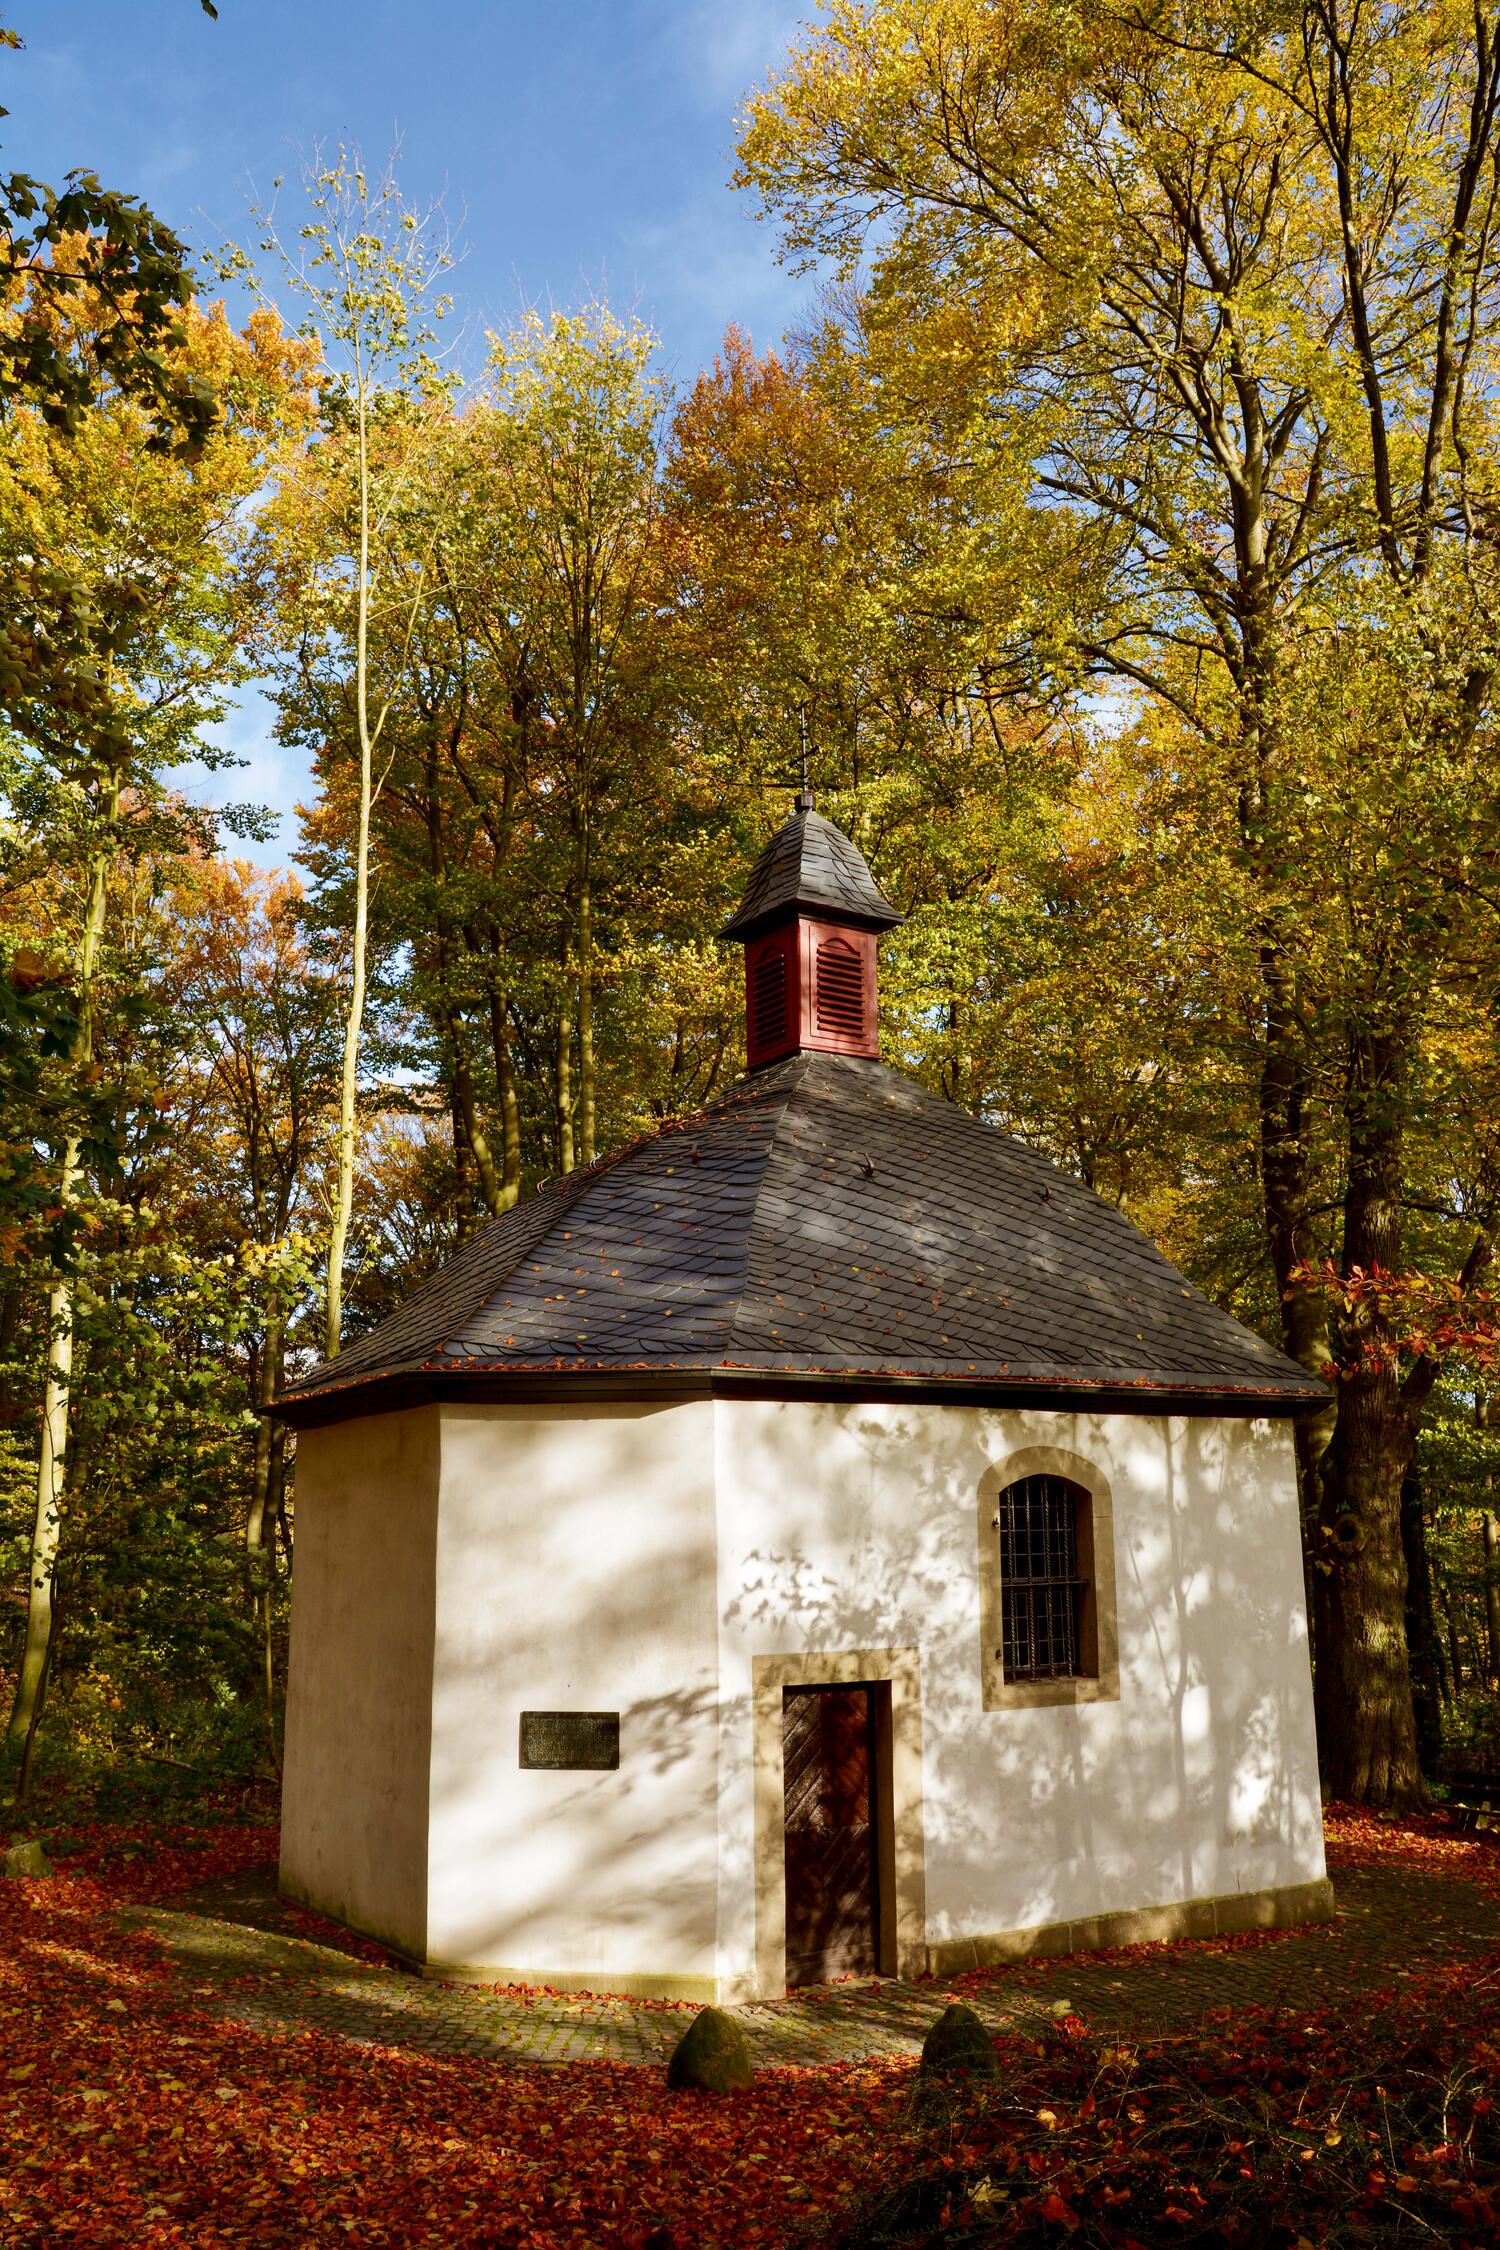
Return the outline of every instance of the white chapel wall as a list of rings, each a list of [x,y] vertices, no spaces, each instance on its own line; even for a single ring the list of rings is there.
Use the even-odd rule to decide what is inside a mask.
[[[729,1991],[755,1990],[751,1665],[777,1653],[914,1646],[920,1654],[924,1874],[928,1941],[936,1942],[1317,1880],[1323,1865],[1292,1449],[1286,1423],[987,1411],[922,1403],[865,1405],[722,1400],[716,1403],[721,1681],[721,1974]],[[1084,1458],[1107,1479],[1113,1505],[1120,1665],[1120,1699],[1063,1708],[988,1710],[982,1708],[976,1494],[992,1465],[1042,1445]]]
[[[438,1445],[436,1408],[355,1419],[301,1434],[297,1462],[297,1532],[284,1762],[281,1868],[283,1890],[418,1957],[425,1945],[430,1685],[433,1638]]]
[[[445,1407],[443,1414],[432,1764],[428,1952],[433,1961],[601,1984],[713,1978],[716,1904],[716,1653],[712,1403],[663,1406]],[[622,1734],[619,1771],[523,1771],[518,1760],[522,1710],[617,1710]]]

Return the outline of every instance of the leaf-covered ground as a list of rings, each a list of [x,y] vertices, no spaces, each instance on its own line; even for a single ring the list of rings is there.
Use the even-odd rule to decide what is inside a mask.
[[[1371,2002],[1361,2024],[1241,2010],[1190,2034],[1136,2043],[1070,2019],[1042,2037],[1001,2039],[1003,2076],[994,2094],[937,2116],[913,2111],[909,2063],[762,2071],[753,2093],[721,2101],[667,2093],[657,2070],[602,2064],[519,2070],[356,2045],[322,2033],[262,2034],[217,2019],[149,1936],[117,1924],[121,1904],[166,1898],[264,1862],[267,1829],[217,1825],[159,1835],[121,1825],[80,1829],[51,1882],[0,1884],[0,2243],[13,2250],[53,2245],[504,2245],[519,2250],[755,2250],[818,2237],[848,2250],[880,2242],[915,2244],[1430,2242],[1492,2244],[1500,2233],[1500,2157],[1494,2101],[1500,2066],[1500,1933],[1494,1962]],[[1500,1908],[1500,1849],[1459,1837],[1438,1819],[1396,1827],[1348,1816],[1330,1825],[1330,1860],[1386,1855],[1432,1870],[1435,1898],[1448,1876],[1487,1883]]]
[[[1488,1958],[1368,1991],[1359,2006],[1220,2009],[1192,2032],[1134,2039],[1069,2016],[1047,2034],[996,2039],[1002,2073],[994,2089],[902,2103],[881,2164],[822,2237],[826,2250],[1001,2250],[1038,2250],[1067,2241],[1077,2250],[1155,2250],[1163,2244],[1314,2250],[1438,2242],[1455,2250],[1493,2250],[1500,2237],[1500,1857],[1495,1839],[1461,1837],[1443,1815],[1393,1825],[1346,1810],[1328,1819],[1329,1870],[1391,1862],[1430,1874],[1433,1916],[1442,1916],[1444,1884],[1456,1879],[1480,1885],[1496,1905],[1496,1943]]]
[[[168,1897],[263,1862],[269,1843],[265,1829],[179,1831],[157,1846],[144,1829],[85,1830],[50,1882],[0,1884],[0,2084],[0,2241],[10,2250],[72,2245],[386,2245],[622,2246],[783,2245],[807,2215],[828,2208],[847,2187],[851,2162],[894,2114],[905,2074],[872,2068],[765,2072],[753,2093],[724,2102],[667,2093],[658,2072],[605,2064],[507,2071],[485,2063],[440,2061],[317,2035],[261,2036],[203,2013],[151,1938],[115,1926],[121,1903]]]

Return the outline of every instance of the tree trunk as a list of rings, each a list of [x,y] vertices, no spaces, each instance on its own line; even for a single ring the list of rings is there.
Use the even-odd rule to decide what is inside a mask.
[[[1464,1674],[1461,1644],[1453,1596],[1450,1588],[1445,1584],[1443,1590],[1444,1619],[1454,1700],[1460,1700],[1463,1692]]]
[[[1300,1025],[1291,999],[1289,971],[1276,946],[1264,941],[1261,950],[1262,989],[1266,997],[1266,1028],[1259,1087],[1259,1153],[1264,1224],[1280,1303],[1283,1345],[1288,1354],[1314,1376],[1325,1377],[1333,1356],[1326,1297],[1301,1276],[1315,1258],[1316,1242],[1311,1219],[1305,1122],[1305,1065],[1300,1046]],[[1334,1434],[1337,1406],[1333,1398],[1325,1408],[1295,1417],[1293,1431],[1300,1504],[1305,1607],[1315,1670],[1321,1605],[1315,1562],[1322,1502],[1322,1466]]]
[[[480,1120],[464,1026],[458,1010],[450,1005],[446,1011],[456,1126],[461,1122],[463,1138],[473,1159],[483,1201],[491,1217],[499,1217],[508,1206],[487,1135]],[[455,1131],[455,1153],[458,1138]]]
[[[575,1168],[574,1116],[575,1104],[572,1049],[574,1023],[570,982],[570,944],[565,937],[563,949],[563,975],[557,1024],[555,1082],[557,1132],[560,1173],[566,1175]]]
[[[277,1424],[273,1449],[271,1487],[271,1498],[281,1551],[286,1559],[286,1571],[290,1579],[294,1565],[292,1527],[286,1506],[286,1460],[287,1432],[284,1425]]]
[[[1454,1690],[1451,1674],[1448,1653],[1445,1647],[1443,1635],[1439,1630],[1437,1616],[1438,1605],[1435,1597],[1432,1608],[1433,1626],[1433,1655],[1440,1698],[1444,1705],[1451,1706],[1454,1700]]]
[[[589,880],[585,872],[580,894],[577,935],[579,1076],[578,1080],[579,1160],[584,1166],[593,1162],[595,1154],[595,1112],[596,1094],[593,998],[592,902]]]
[[[519,1106],[509,1028],[509,996],[492,982],[490,988],[491,1035],[501,1118],[502,1140],[502,1209],[512,1208],[519,1196],[521,1171],[521,1144]]]
[[[366,993],[374,742],[370,722],[369,682],[370,548],[371,520],[368,445],[368,390],[361,356],[357,361],[358,548],[356,590],[357,614],[355,683],[359,770],[354,861],[355,901],[351,945],[351,984],[344,1031],[336,1144],[336,1183],[329,1238],[324,1355],[330,1360],[337,1358],[341,1343],[344,1262],[351,1220],[355,1168],[359,1050]]]
[[[1420,1472],[1414,1461],[1403,1483],[1401,1495],[1401,1531],[1407,1579],[1405,1623],[1418,1751],[1423,1774],[1436,1775],[1441,1751],[1441,1670],[1438,1654]]]
[[[468,1154],[461,1105],[450,1071],[449,1102],[455,1181],[455,1200],[454,1229],[456,1243],[461,1246],[469,1235],[469,1216]]]
[[[1489,1682],[1492,1689],[1500,1690],[1500,1518],[1487,1512],[1483,1519],[1483,1542],[1485,1562],[1485,1584],[1484,1589]]]
[[[373,764],[373,751],[364,715],[365,618],[362,598],[358,666],[360,675],[359,786],[355,854],[355,904],[352,934],[351,984],[344,1030],[338,1110],[336,1183],[329,1237],[324,1355],[331,1361],[338,1356],[341,1342],[344,1262],[351,1223],[356,1149],[358,1066],[367,977],[369,865]]]
[[[1338,1410],[1335,1437],[1323,1468],[1319,1551],[1315,1557],[1318,1600],[1315,1700],[1323,1787],[1333,1797],[1398,1810],[1424,1801],[1406,1643],[1407,1576],[1400,1506],[1415,1443],[1416,1418],[1398,1377],[1396,1338],[1379,1310],[1364,1305],[1345,1322],[1338,1342]],[[1349,1163],[1344,1212],[1343,1272],[1400,1272],[1401,1114],[1408,1052],[1399,1033],[1373,1033],[1361,1023],[1351,1037],[1346,1099]]]
[[[265,1544],[269,1514],[274,1425],[267,1411],[277,1392],[281,1359],[282,1321],[278,1317],[268,1321],[255,1372],[254,1400],[257,1410],[250,1502],[246,1520],[245,1543],[248,1554],[258,1554]]]
[[[1326,1472],[1323,1553],[1317,1557],[1318,1610],[1315,1704],[1323,1785],[1331,1797],[1400,1810],[1423,1801],[1405,1631],[1407,1572],[1401,1532],[1401,1496],[1411,1441],[1400,1442],[1394,1374],[1342,1384],[1338,1433]]]
[[[70,1278],[56,1278],[48,1297],[49,1342],[36,1502],[28,1579],[27,1623],[20,1672],[8,1727],[8,1743],[13,1750],[29,1744],[38,1717],[49,1660],[53,1626],[54,1579],[61,1532],[68,1431],[68,1394],[73,1362],[73,1292]],[[78,1143],[68,1142],[63,1169],[63,1201],[72,1200],[79,1174]]]
[[[21,1756],[12,1805],[13,1811],[18,1811],[28,1796],[40,1723],[46,1707],[60,1630],[61,1614],[61,1599],[54,1599],[51,1614],[51,1626],[29,1719],[21,1745]]]
[[[70,1385],[74,1358],[74,1288],[71,1276],[63,1271],[55,1277],[48,1297],[48,1350],[35,1509],[28,1576],[27,1624],[18,1682],[7,1729],[9,1747],[30,1753],[45,1687],[54,1622],[54,1588],[67,1466]],[[105,794],[103,833],[93,858],[76,968],[78,1012],[67,1060],[75,1069],[87,1065],[93,1054],[93,982],[106,919],[110,857],[119,810],[120,782],[114,777]],[[65,1144],[58,1197],[64,1211],[76,1203],[83,1176],[80,1139],[75,1134]]]
[[[276,1458],[276,1426],[267,1410],[279,1389],[284,1356],[284,1320],[274,1315],[268,1322],[255,1371],[256,1426],[250,1503],[247,1515],[245,1541],[250,1576],[252,1613],[261,1629],[265,1729],[273,1767],[277,1757],[272,1631],[275,1552],[275,1519],[273,1481]]]

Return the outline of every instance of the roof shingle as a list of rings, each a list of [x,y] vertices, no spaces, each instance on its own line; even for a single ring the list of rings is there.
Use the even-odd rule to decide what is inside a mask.
[[[898,1380],[1017,1394],[1132,1391],[1243,1400],[1243,1411],[1290,1410],[1326,1395],[1305,1371],[1199,1294],[1121,1214],[1043,1156],[879,1063],[856,1057],[804,1052],[741,1080],[717,1105],[558,1181],[484,1230],[380,1327],[283,1394],[288,1410],[340,1394],[339,1412],[362,1412],[372,1386],[407,1377],[717,1374]]]
[[[799,806],[767,844],[751,873],[741,905],[719,935],[745,941],[780,915],[799,909],[828,912],[867,929],[885,929],[899,924],[903,918],[879,890],[858,847],[841,830],[808,807]]]

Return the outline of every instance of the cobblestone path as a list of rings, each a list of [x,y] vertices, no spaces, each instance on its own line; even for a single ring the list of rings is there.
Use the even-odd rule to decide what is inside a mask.
[[[158,1935],[191,1991],[227,2019],[262,2028],[316,2028],[356,2040],[447,2056],[479,2056],[523,2065],[595,2060],[642,2064],[664,2062],[683,2029],[692,2007],[594,1995],[561,1995],[428,1981],[290,1933],[293,1917],[276,1897],[269,1871],[168,1907],[133,1910],[129,1919]],[[1267,2003],[1355,2015],[1371,1991],[1446,1964],[1476,1963],[1500,1944],[1496,1905],[1472,1883],[1396,1868],[1359,1868],[1336,1877],[1337,1913],[1333,1923],[1221,1952],[1210,1942],[1032,1963],[966,1980],[963,1994],[990,2023],[1077,2011],[1088,2023],[1149,2035],[1171,2034],[1216,2009]],[[950,1989],[941,1982],[847,1982],[736,2010],[758,2062],[813,2064],[916,2051]]]

